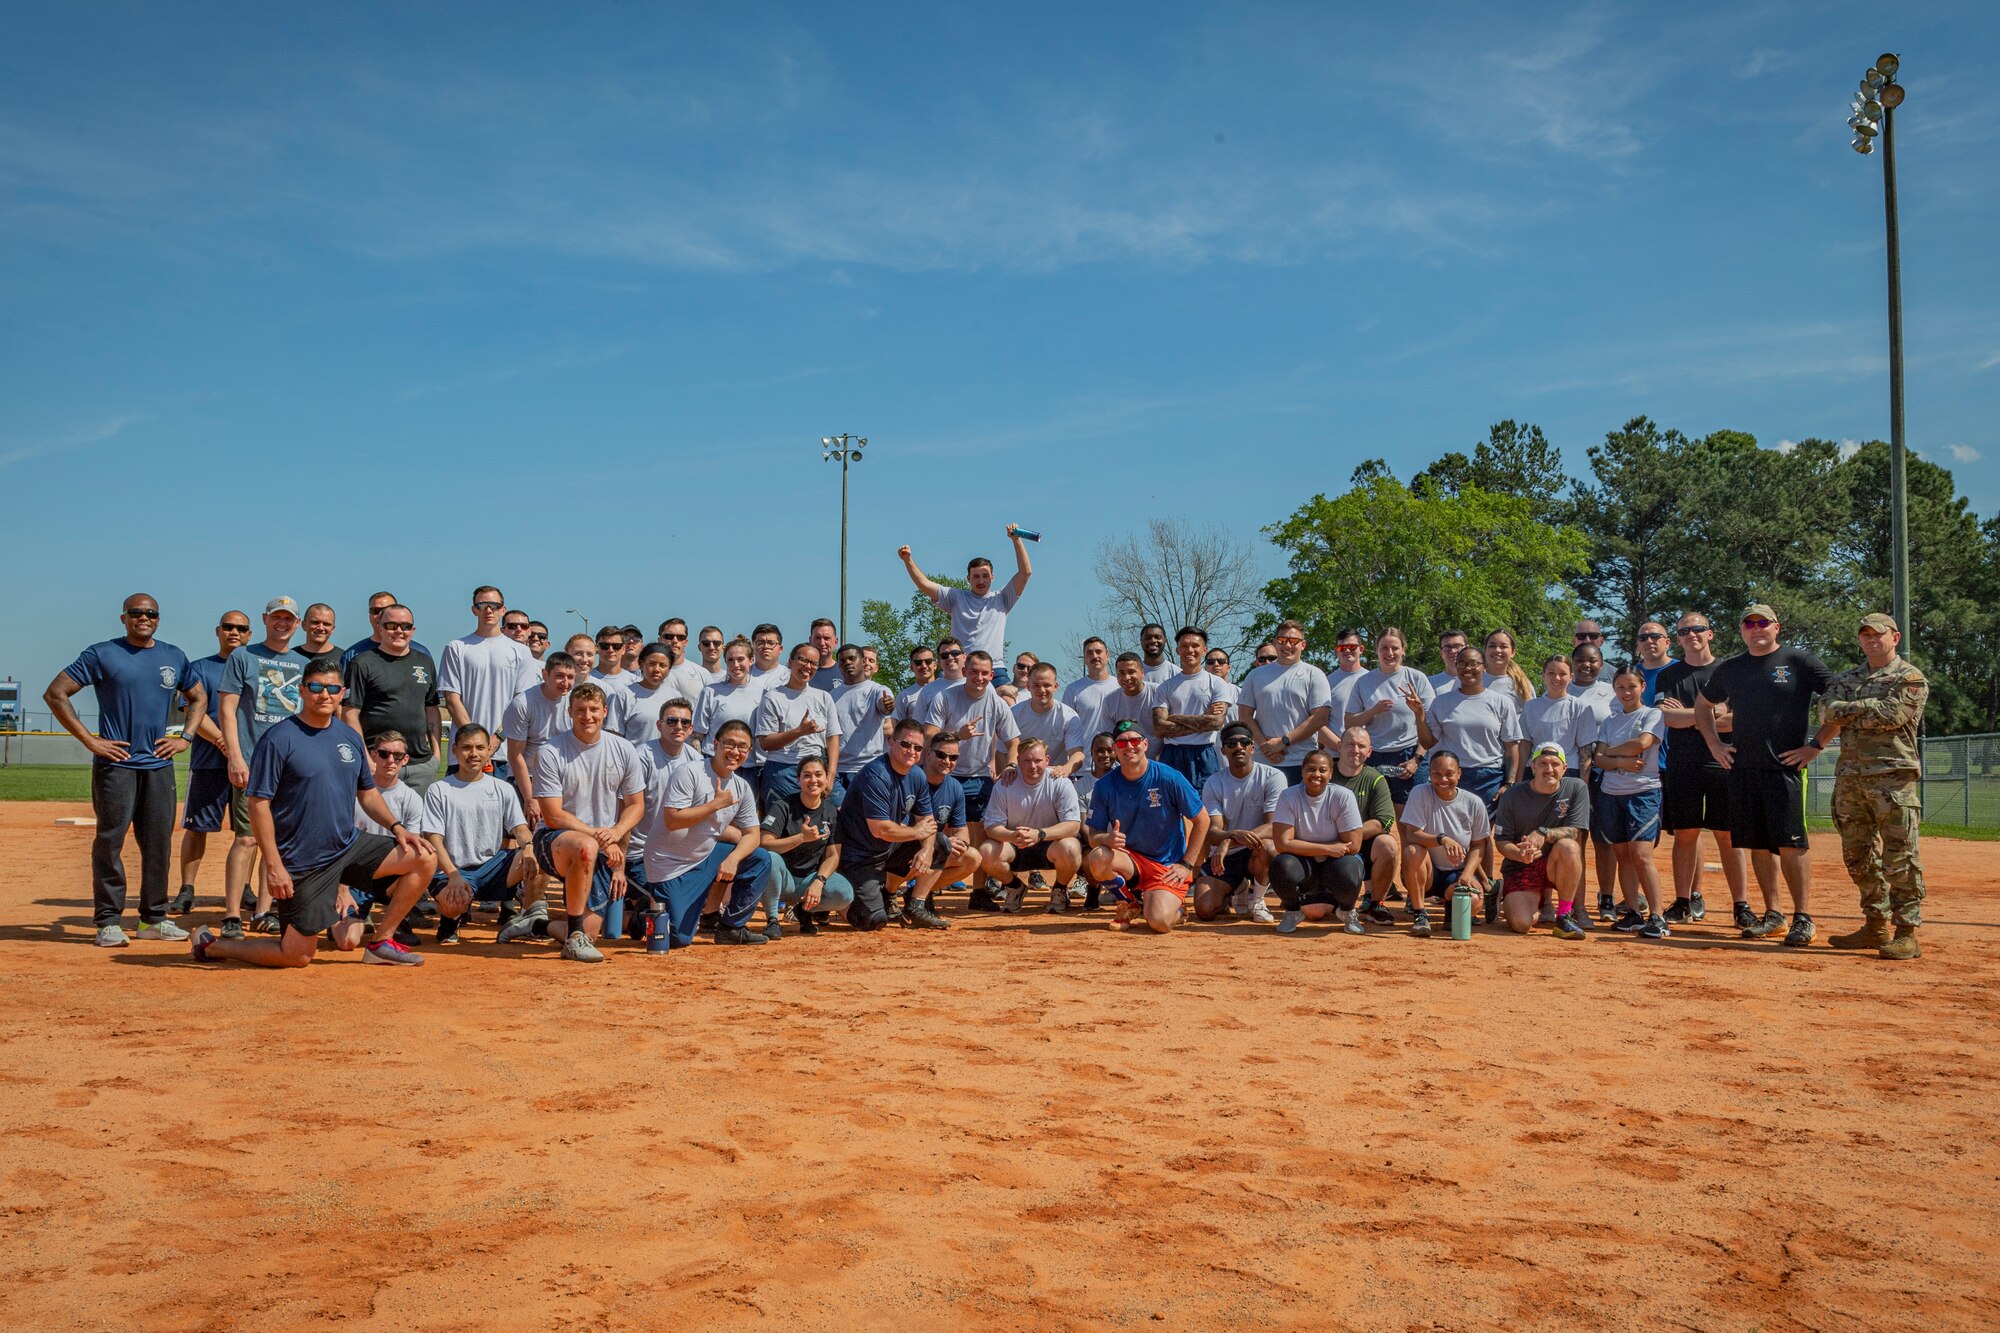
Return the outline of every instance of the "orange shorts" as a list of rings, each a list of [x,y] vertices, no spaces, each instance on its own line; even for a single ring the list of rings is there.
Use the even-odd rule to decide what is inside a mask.
[[[1188,884],[1177,882],[1167,875],[1168,864],[1155,861],[1140,855],[1127,848],[1126,853],[1135,865],[1137,873],[1134,881],[1114,889],[1115,896],[1143,906],[1143,895],[1150,891],[1162,891],[1170,893],[1185,902]]]

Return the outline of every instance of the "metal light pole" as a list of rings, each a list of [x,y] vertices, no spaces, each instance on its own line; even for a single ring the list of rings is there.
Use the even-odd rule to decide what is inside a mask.
[[[1905,98],[1905,90],[1894,81],[1901,65],[1898,55],[1884,52],[1862,78],[1848,123],[1856,132],[1852,145],[1863,156],[1873,152],[1878,137],[1883,150],[1884,172],[1891,414],[1890,508],[1891,512],[1892,613],[1902,631],[1905,654],[1914,646],[1914,628],[1910,619],[1910,606],[1900,268],[1900,254],[1893,141],[1893,111]]]
[[[583,622],[583,631],[586,636],[590,633],[590,623],[588,618],[583,616],[581,612],[574,608],[567,608],[565,613],[577,616]]]
[[[822,438],[823,461],[839,461],[841,465],[841,508],[839,606],[839,632],[844,643],[852,635],[847,616],[848,480],[848,463],[861,461],[868,442],[866,438],[843,433]]]

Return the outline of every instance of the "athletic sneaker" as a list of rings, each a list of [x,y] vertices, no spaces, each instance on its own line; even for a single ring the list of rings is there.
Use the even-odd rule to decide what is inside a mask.
[[[1276,919],[1269,909],[1261,893],[1256,893],[1253,897],[1249,908],[1248,919],[1254,923],[1265,924],[1273,924]]]
[[[1231,915],[1240,918],[1246,918],[1250,915],[1251,890],[1247,882],[1232,891],[1228,905]]]
[[[1619,914],[1613,924],[1613,930],[1622,933],[1635,933],[1647,924],[1648,919],[1632,909],[1626,909]]]
[[[1658,913],[1649,918],[1636,933],[1642,938],[1651,939],[1664,939],[1671,937],[1671,930],[1665,917]]]
[[[1290,934],[1295,932],[1304,919],[1304,914],[1299,911],[1287,910],[1279,919],[1276,926],[1277,933]]]
[[[1692,922],[1691,902],[1687,899],[1676,898],[1672,905],[1664,912],[1664,920],[1671,924],[1686,924]]]
[[[168,918],[158,922],[148,923],[142,922],[138,928],[135,937],[142,940],[181,942],[189,938],[189,933]]]
[[[1576,918],[1570,913],[1563,913],[1558,916],[1554,924],[1554,933],[1557,938],[1568,940],[1579,940],[1585,938],[1585,930]]]
[[[717,928],[714,935],[714,942],[719,945],[761,945],[767,941],[763,935],[744,928],[724,925]]]
[[[364,948],[364,962],[376,964],[404,966],[421,966],[426,961],[422,955],[400,944],[393,939],[378,939]]]
[[[904,928],[936,930],[950,929],[950,923],[935,913],[925,902],[913,902],[906,906],[900,914],[899,919]]]
[[[1787,920],[1784,913],[1774,910],[1766,911],[1753,925],[1743,927],[1742,934],[1744,938],[1760,938],[1786,928]]]
[[[229,940],[241,940],[245,938],[246,934],[243,923],[239,917],[227,917],[221,922],[219,938]]]
[[[775,914],[770,914],[761,932],[764,939],[774,942],[782,940],[783,935],[783,929],[780,918]]]
[[[1049,900],[1048,911],[1053,914],[1066,914],[1070,907],[1070,890],[1065,886],[1057,886],[1051,890]]]
[[[496,943],[507,944],[534,936],[534,928],[537,922],[547,923],[549,916],[549,908],[544,900],[514,915],[498,932]]]
[[[1384,902],[1396,902],[1403,901],[1405,895],[1400,888],[1392,885],[1390,889],[1384,894]]]
[[[185,915],[191,913],[193,909],[195,893],[192,885],[183,885],[177,893],[169,906],[169,915]]]
[[[589,938],[586,932],[579,928],[569,933],[563,943],[561,955],[567,961],[586,963],[601,963],[605,957]],[[762,943],[762,936],[757,936],[758,943]]]
[[[205,926],[193,933],[190,944],[191,954],[196,962],[208,962],[208,948],[216,941],[216,934]]]
[[[967,905],[968,911],[985,912],[996,912],[1002,910],[1002,905],[987,886],[982,883],[979,887],[972,890]]]
[[[1697,922],[1703,920],[1706,913],[1704,896],[1697,890],[1692,896],[1690,903],[1690,912],[1692,920]]]
[[[1739,902],[1734,904],[1733,913],[1734,923],[1736,927],[1748,934],[1758,923],[1759,919],[1746,902]]]
[[[282,934],[283,924],[274,911],[256,914],[248,924],[248,929],[258,934],[271,935]]]
[[[1369,906],[1366,914],[1369,920],[1380,925],[1392,925],[1396,922],[1393,913],[1384,905],[1377,903]]]
[[[460,944],[459,927],[459,918],[441,917],[437,929],[435,943],[441,946]]]
[[[1597,924],[1592,918],[1590,913],[1581,903],[1573,904],[1571,911],[1567,914],[1572,924],[1582,931],[1588,932],[1597,928]]]
[[[1018,878],[1005,886],[1001,909],[1006,914],[1019,914],[1024,908],[1028,890],[1028,884]]]
[[[814,918],[816,914],[812,912],[795,909],[795,923],[800,934],[806,936],[816,936],[819,932],[819,927]]]
[[[1414,914],[1410,930],[1411,935],[1418,938],[1429,938],[1432,933],[1431,925],[1427,912],[1420,910]]]
[[[1816,935],[1816,927],[1810,915],[1801,913],[1793,916],[1790,929],[1782,943],[1786,947],[1802,948],[1808,946]]]
[[[1600,894],[1597,906],[1597,914],[1600,920],[1609,922],[1614,920],[1618,914],[1617,904],[1613,896],[1606,894]]]
[[[1345,914],[1344,929],[1345,933],[1356,935],[1362,935],[1366,932],[1363,924],[1360,909],[1351,909]]]
[[[129,943],[128,936],[120,924],[114,922],[101,927],[97,930],[95,940],[96,946],[102,948],[111,948],[126,947]]]
[[[1545,906],[1538,911],[1536,924],[1552,926],[1556,924],[1557,916],[1554,909]]]

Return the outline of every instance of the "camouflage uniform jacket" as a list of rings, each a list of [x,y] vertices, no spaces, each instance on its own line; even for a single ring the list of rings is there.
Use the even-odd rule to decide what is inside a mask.
[[[1840,777],[1916,777],[1922,769],[1917,736],[1928,695],[1928,683],[1920,671],[1897,654],[1879,670],[1862,664],[1834,676],[1822,698],[1822,718],[1843,720],[1836,774]]]

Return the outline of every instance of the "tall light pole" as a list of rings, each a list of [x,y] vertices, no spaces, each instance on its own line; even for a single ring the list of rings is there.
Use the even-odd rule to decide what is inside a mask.
[[[1882,148],[1885,202],[1890,370],[1891,430],[1890,506],[1891,510],[1892,612],[1902,632],[1905,652],[1915,643],[1914,628],[1910,619],[1910,606],[1899,241],[1893,137],[1893,111],[1904,99],[1905,89],[1894,81],[1901,65],[1898,55],[1884,52],[1864,74],[1847,123],[1856,131],[1851,146],[1864,156],[1872,153],[1878,138]]]
[[[565,613],[577,616],[583,622],[583,631],[586,636],[590,633],[590,623],[588,618],[583,616],[581,612],[574,608],[567,608]]]
[[[841,508],[839,606],[839,632],[844,643],[853,636],[847,619],[848,477],[848,467],[851,462],[860,462],[868,442],[866,438],[843,433],[822,438],[823,461],[839,461],[841,465]]]

